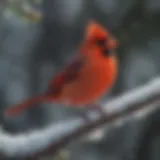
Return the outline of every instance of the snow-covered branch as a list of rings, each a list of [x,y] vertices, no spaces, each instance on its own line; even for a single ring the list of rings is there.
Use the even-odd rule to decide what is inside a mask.
[[[102,126],[104,124],[108,124],[115,121],[119,122],[120,120],[125,119],[126,116],[130,115],[130,117],[137,117],[135,118],[141,117],[145,114],[151,112],[151,110],[155,110],[159,106],[160,100],[160,77],[155,79],[143,86],[123,94],[113,99],[102,105],[106,114],[105,116],[100,115],[98,112],[88,111],[88,115],[89,121],[87,121],[80,117],[71,117],[70,119],[62,121],[40,130],[36,130],[29,133],[18,135],[11,135],[2,131],[0,133],[0,153],[9,157],[38,157],[42,155],[46,155],[55,153],[64,147],[70,142],[76,139],[77,140],[80,136],[84,136],[87,133],[98,127]]]

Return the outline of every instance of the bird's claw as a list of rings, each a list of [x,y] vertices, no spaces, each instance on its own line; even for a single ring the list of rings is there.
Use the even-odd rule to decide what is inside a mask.
[[[106,112],[104,112],[104,111],[100,105],[96,104],[91,104],[91,106],[90,104],[88,108],[93,111],[97,111],[100,115],[100,117],[102,117],[106,116]],[[88,122],[90,122],[90,119],[87,113],[88,112],[83,113],[85,112],[81,113],[81,117],[82,117]]]

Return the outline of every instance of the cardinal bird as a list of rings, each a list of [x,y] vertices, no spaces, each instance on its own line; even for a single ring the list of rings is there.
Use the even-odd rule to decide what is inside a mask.
[[[24,111],[35,104],[42,102],[60,103],[65,105],[84,106],[89,106],[89,104],[95,104],[98,99],[106,92],[110,90],[114,83],[116,79],[117,73],[117,61],[115,48],[116,50],[118,43],[109,32],[108,30],[98,23],[93,20],[90,20],[87,25],[85,31],[84,37],[82,42],[78,50],[71,61],[67,63],[63,70],[55,75],[51,80],[46,91],[40,95],[30,99],[14,107],[9,108],[5,110],[5,114],[10,116],[17,115],[23,111]]]

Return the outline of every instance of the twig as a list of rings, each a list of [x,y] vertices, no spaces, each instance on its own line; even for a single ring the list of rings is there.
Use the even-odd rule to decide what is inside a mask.
[[[52,154],[53,155],[58,151],[64,147],[69,143],[75,140],[96,128],[101,126],[118,120],[127,116],[133,115],[132,117],[136,115],[136,118],[144,116],[146,114],[146,110],[150,111],[157,108],[160,101],[160,78],[158,78],[143,86],[131,91],[124,94],[110,101],[104,105],[104,111],[106,111],[106,116],[101,116],[96,112],[90,111],[88,112],[89,122],[84,121],[84,119],[78,117],[74,118],[73,117],[69,120],[63,121],[53,125],[45,129],[37,131],[33,131],[32,133],[19,135],[15,136],[8,135],[7,133],[0,133],[0,151],[5,155],[12,157],[22,157],[35,158],[43,156]],[[142,109],[145,109],[145,112],[142,112]],[[137,113],[141,113],[141,115],[137,114]],[[138,111],[136,114],[134,112]]]

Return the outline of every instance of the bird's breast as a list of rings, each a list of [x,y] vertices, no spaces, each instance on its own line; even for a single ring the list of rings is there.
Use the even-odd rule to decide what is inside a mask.
[[[101,63],[95,64],[97,63],[90,64],[86,64],[82,70],[80,71],[79,76],[75,81],[67,85],[64,88],[62,92],[61,99],[63,101],[70,104],[79,104],[84,105],[82,104],[90,103],[96,100],[108,90],[113,84],[115,80],[117,72],[117,68],[116,63],[115,61],[110,61],[106,63]]]

